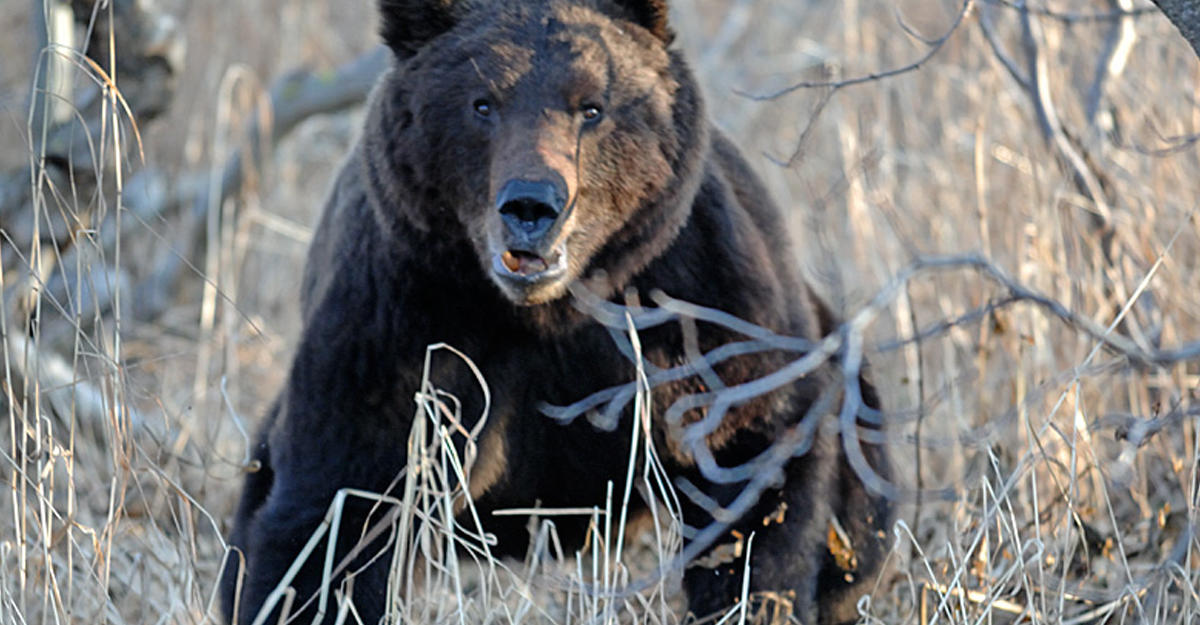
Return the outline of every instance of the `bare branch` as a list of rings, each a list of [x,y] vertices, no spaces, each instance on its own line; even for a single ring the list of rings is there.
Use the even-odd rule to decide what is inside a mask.
[[[811,81],[800,82],[778,90],[761,94],[755,94],[739,90],[734,92],[755,101],[763,101],[774,100],[799,90],[817,88],[831,88],[835,90],[850,86],[881,80],[911,72],[919,69],[940,51],[962,23],[973,5],[974,0],[964,0],[961,8],[947,31],[939,37],[928,41],[930,49],[916,61],[894,69],[876,72],[848,79]]]
[[[1059,116],[1050,89],[1049,66],[1041,49],[1042,35],[1041,27],[1033,14],[1022,10],[1023,41],[1029,65],[1028,73],[1032,80],[1032,90],[1031,95],[1044,136],[1048,139],[1075,173],[1077,186],[1094,204],[1096,217],[1101,230],[1108,230],[1112,220],[1112,212],[1104,190],[1096,174],[1091,168],[1087,159],[1070,139]]]
[[[1156,157],[1163,157],[1172,155],[1189,150],[1200,141],[1200,134],[1191,134],[1182,136],[1164,137],[1163,141],[1169,144],[1167,146],[1154,148],[1137,145],[1133,145],[1130,149],[1144,155]]]
[[[959,271],[972,271],[1006,291],[992,303],[957,318],[922,329],[913,336],[880,346],[879,351],[890,350],[943,333],[958,324],[975,321],[995,310],[1021,302],[1032,303],[1133,365],[1148,367],[1164,367],[1200,358],[1200,339],[1171,349],[1144,349],[1133,341],[1062,305],[1059,301],[1022,285],[985,257],[970,255],[920,257],[898,274],[864,307],[834,333],[815,343],[777,335],[760,328],[756,333],[743,321],[737,320],[724,313],[657,295],[658,309],[630,308],[607,302],[596,308],[600,300],[578,288],[574,289],[579,305],[601,317],[613,317],[622,309],[642,329],[692,316],[745,334],[757,334],[755,340],[725,345],[703,354],[704,363],[691,362],[659,373],[650,378],[651,388],[697,374],[702,365],[711,367],[737,355],[774,350],[806,353],[803,357],[764,377],[722,389],[682,396],[668,409],[663,419],[678,424],[686,411],[707,407],[705,417],[684,427],[684,437],[707,479],[723,483],[743,481],[757,471],[772,470],[759,460],[731,469],[716,466],[703,443],[730,407],[778,389],[830,362],[838,362],[846,388],[841,411],[842,431],[859,440],[853,418],[878,423],[878,418],[860,410],[861,404],[857,382],[863,354],[862,338],[864,330],[897,299],[910,282],[925,275]],[[545,406],[542,411],[558,420],[569,421],[607,403],[601,423],[611,424],[633,398],[634,390],[630,384],[604,390],[565,407]],[[900,499],[914,495],[878,480],[870,486]],[[801,445],[811,442],[807,436],[792,442]],[[812,423],[803,424],[810,435]]]
[[[186,231],[198,233],[210,207],[241,191],[246,171],[262,170],[267,152],[262,140],[265,136],[268,145],[274,145],[305,120],[313,116],[340,111],[363,102],[377,78],[388,66],[390,55],[386,48],[380,46],[343,65],[331,73],[298,70],[281,78],[270,89],[271,116],[269,128],[262,128],[256,118],[247,131],[250,142],[249,152],[237,151],[226,162],[221,170],[216,201],[211,196],[206,173],[185,177],[183,184],[174,185],[176,192],[168,196],[172,202],[191,205],[185,214]],[[153,265],[157,268],[151,277],[138,286],[140,307],[136,314],[142,318],[154,317],[167,306],[166,295],[171,291],[170,287],[186,269],[202,275],[189,261],[198,242],[194,236],[188,236],[176,247],[170,246]],[[144,208],[142,214],[158,214],[166,212],[173,206],[165,205]]]
[[[106,385],[120,384],[116,365],[107,366],[92,379],[80,377],[80,369],[88,369],[85,364],[78,362],[73,363],[55,353],[40,348],[36,342],[16,328],[0,328],[5,355],[13,381],[13,391],[28,393],[25,397],[18,395],[8,397],[18,404],[40,401],[41,410],[46,414],[52,414],[64,423],[72,423],[72,419],[98,432],[108,427],[124,430],[143,432],[151,423],[139,411],[114,399],[114,394],[102,389]],[[96,440],[106,440],[112,437],[96,436]]]
[[[1102,99],[1104,95],[1104,87],[1108,80],[1122,74],[1137,38],[1134,19],[1131,14],[1132,8],[1132,0],[1109,0],[1110,5],[1114,7],[1115,12],[1123,14],[1110,25],[1105,41],[1104,48],[1098,60],[1095,79],[1089,90],[1085,107],[1089,126],[1096,126]]]
[[[1108,12],[1084,13],[1062,12],[1040,7],[1029,6],[1024,0],[987,0],[988,2],[1014,9],[1027,11],[1039,16],[1048,18],[1068,24],[1115,21],[1127,18],[1138,18],[1157,13],[1157,9],[1150,7],[1141,7],[1123,6]]]
[[[980,9],[980,26],[986,40],[994,55],[1013,79],[1028,92],[1032,92],[1032,85],[1029,77],[1024,74],[1018,66],[1017,62],[1006,53],[996,37],[991,13],[986,6]]]

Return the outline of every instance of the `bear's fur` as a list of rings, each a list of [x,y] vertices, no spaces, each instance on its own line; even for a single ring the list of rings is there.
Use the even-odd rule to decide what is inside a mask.
[[[233,618],[235,588],[239,588],[237,621],[249,624],[319,523],[339,488],[390,491],[404,464],[426,345],[442,342],[458,348],[480,367],[492,394],[472,491],[485,528],[498,537],[497,553],[521,555],[528,545],[524,519],[489,515],[493,509],[530,506],[567,507],[602,505],[609,481],[622,488],[629,450],[630,410],[612,432],[580,419],[564,425],[542,414],[544,405],[565,405],[635,379],[636,369],[603,326],[583,310],[568,289],[582,288],[612,301],[655,292],[723,311],[780,334],[813,339],[837,329],[828,312],[798,276],[783,217],[736,149],[707,121],[698,85],[678,51],[672,49],[665,0],[380,0],[383,36],[396,59],[371,96],[364,134],[338,176],[310,249],[302,287],[303,332],[285,388],[260,431],[230,541],[245,555],[244,577],[235,556],[225,574],[225,616]],[[849,466],[835,427],[817,427],[809,447],[784,465],[783,476],[712,548],[754,532],[750,588],[755,597],[773,597],[803,623],[854,620],[854,602],[877,571],[887,505],[867,491]],[[800,421],[819,397],[839,396],[842,383],[833,363],[773,393],[734,405],[700,441],[719,465],[730,467],[752,460]],[[699,377],[664,383],[653,390],[654,440],[671,477],[684,478],[721,505],[730,505],[744,484],[713,484],[665,414],[677,398],[703,390]],[[741,594],[744,553],[713,567],[720,558],[698,558],[683,573],[690,611],[702,618],[732,605]],[[383,612],[389,557],[369,558],[389,545],[379,538],[350,563],[356,609],[366,623],[376,623]],[[433,380],[460,400],[468,429],[484,404],[474,376],[462,365],[435,361]],[[795,352],[769,351],[728,360],[714,368],[726,386],[769,375],[797,357]],[[643,330],[639,338],[647,362],[664,368],[688,361],[680,323]],[[371,505],[348,498],[342,517],[339,561],[362,534]],[[301,569],[293,585],[309,622],[324,548]],[[836,517],[858,560],[851,570],[839,568],[826,539]],[[698,345],[704,351],[745,337],[715,324],[700,323]],[[713,522],[706,507],[682,495],[685,526],[701,529]],[[558,528],[566,541],[582,541],[585,526],[565,521]],[[862,448],[875,470],[885,470],[881,448],[867,443]],[[873,389],[864,383],[863,399],[877,408]],[[692,410],[681,423],[695,425],[703,413]]]

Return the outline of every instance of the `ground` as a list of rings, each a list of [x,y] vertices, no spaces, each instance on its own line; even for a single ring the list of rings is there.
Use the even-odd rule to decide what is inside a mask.
[[[1167,21],[1154,13],[1133,19],[1137,36],[1122,74],[1104,81],[1104,105],[1090,125],[1086,104],[1111,22],[1039,16],[1037,46],[1057,115],[1083,144],[1106,179],[1112,238],[1107,255],[1095,230],[1096,213],[1042,132],[1034,102],[990,48],[981,15],[1023,78],[1030,67],[1018,13],[1001,3],[980,3],[947,44],[918,71],[841,89],[805,89],[766,103],[749,98],[802,80],[856,77],[921,59],[929,47],[905,29],[933,39],[951,26],[958,4],[702,0],[675,4],[681,44],[692,54],[716,121],[746,149],[778,201],[792,210],[801,263],[843,315],[852,315],[919,254],[981,253],[1013,279],[1058,301],[1099,326],[1143,346],[1174,347],[1200,338],[1197,198],[1200,173],[1195,147],[1158,152],[1197,131],[1192,101],[1198,61]],[[1041,620],[1154,610],[1145,620],[1170,624],[1194,608],[1176,586],[1197,587],[1186,527],[1196,521],[1191,489],[1197,448],[1192,396],[1200,371],[1195,359],[1161,368],[1131,367],[1086,334],[1027,302],[966,319],[916,346],[902,338],[1004,300],[1007,290],[971,271],[950,271],[913,280],[868,328],[875,375],[900,432],[893,438],[901,473],[927,489],[953,488],[950,502],[928,490],[903,511],[889,570],[870,606],[886,622],[918,622],[924,609],[954,623],[1030,609]],[[257,188],[233,204],[239,224],[221,235],[226,257],[212,326],[201,323],[203,281],[194,273],[175,287],[171,308],[153,321],[124,320],[117,343],[112,320],[55,346],[103,396],[134,404],[158,430],[136,435],[105,419],[33,418],[35,407],[21,407],[9,420],[41,446],[20,446],[6,427],[6,478],[14,513],[5,515],[0,584],[6,603],[29,622],[51,612],[120,622],[193,621],[209,609],[246,439],[277,387],[298,328],[293,305],[306,235],[319,207],[302,199],[321,194],[359,124],[352,114],[309,121],[280,145]],[[285,70],[277,59],[300,57],[327,69],[371,44],[370,13],[280,2],[240,4],[193,2],[181,16],[192,43],[183,88],[167,119],[145,129],[149,163],[190,172],[213,160],[219,81],[238,62],[263,85]],[[486,563],[482,570],[426,577],[445,599],[410,608],[447,616],[462,608],[482,622],[545,621],[598,614],[611,602],[660,622],[673,622],[657,600],[675,588],[670,578],[627,604],[584,594],[585,579],[618,584],[627,572],[587,556],[580,562]],[[1,144],[18,146],[27,73],[20,35],[0,41]],[[132,232],[123,262],[136,269],[138,248],[170,245],[171,222]],[[1109,3],[1064,1],[1048,8],[1073,15],[1109,12]],[[24,4],[3,18],[4,33],[21,29]],[[120,355],[122,386],[112,387],[110,360],[92,354]],[[666,545],[637,552],[645,571]],[[22,266],[4,266],[6,289],[18,281]],[[9,363],[21,353],[9,332]],[[195,375],[202,352],[210,367]]]

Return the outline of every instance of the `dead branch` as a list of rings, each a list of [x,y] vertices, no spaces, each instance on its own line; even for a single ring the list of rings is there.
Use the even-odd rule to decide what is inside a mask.
[[[708,461],[704,439],[719,423],[726,408],[783,387],[829,363],[838,362],[847,386],[842,406],[855,405],[842,431],[857,441],[862,435],[853,423],[856,418],[878,423],[880,416],[860,411],[861,397],[856,386],[864,353],[863,336],[866,328],[896,300],[910,282],[926,275],[963,271],[974,273],[1001,288],[1005,292],[980,310],[918,330],[913,336],[889,343],[881,349],[893,349],[944,333],[958,323],[974,321],[1001,308],[1024,302],[1033,304],[1126,362],[1129,366],[1159,368],[1200,359],[1200,339],[1171,349],[1143,349],[1137,342],[1068,308],[1055,299],[1025,287],[983,256],[970,255],[920,257],[890,281],[870,302],[832,334],[816,342],[777,335],[717,311],[671,299],[662,293],[650,294],[658,308],[629,307],[604,301],[580,288],[573,289],[576,304],[606,325],[615,325],[618,311],[639,330],[685,319],[700,319],[748,335],[752,340],[725,345],[703,354],[703,363],[690,362],[664,371],[645,361],[651,388],[692,375],[740,354],[767,351],[805,352],[804,356],[768,376],[719,390],[687,395],[678,399],[665,413],[665,420],[679,422],[685,412],[697,408],[708,408],[704,418],[685,427],[685,438],[708,479],[719,482],[738,482],[758,473],[780,469],[765,464],[767,457],[730,470]],[[610,425],[632,399],[634,390],[627,384],[598,392],[568,406],[547,406],[542,409],[551,418],[567,421],[606,405],[597,422]],[[877,476],[874,480],[864,477],[871,486],[900,500],[913,496]],[[793,444],[805,445],[811,440],[803,436]],[[627,356],[633,352],[623,345],[622,349]],[[811,435],[812,422],[804,426]]]
[[[1056,149],[1075,174],[1077,185],[1082,193],[1094,204],[1097,228],[1104,232],[1111,228],[1112,212],[1100,181],[1090,165],[1086,157],[1069,137],[1059,116],[1050,89],[1049,67],[1042,49],[1042,35],[1041,26],[1031,12],[1023,10],[1021,14],[1022,20],[1022,39],[1026,54],[1032,89],[1030,94],[1033,101],[1042,133]]]
[[[1109,3],[1120,16],[1111,23],[1105,39],[1104,48],[1097,62],[1096,76],[1089,90],[1085,107],[1085,113],[1090,126],[1096,126],[1106,85],[1110,79],[1120,76],[1126,67],[1129,56],[1137,39],[1134,18],[1131,14],[1133,0],[1109,0]]]
[[[876,72],[845,79],[810,81],[802,81],[774,91],[760,94],[755,94],[739,90],[735,92],[754,101],[765,101],[777,99],[801,89],[828,88],[836,90],[847,87],[882,80],[918,70],[937,54],[957,30],[969,13],[975,0],[964,0],[960,9],[950,27],[939,37],[929,40],[922,39],[931,47],[919,58],[911,63],[893,69]]]
[[[1026,91],[1032,91],[1030,78],[1023,73],[1018,64],[1003,48],[994,31],[994,25],[991,12],[986,6],[980,9],[980,24],[981,30],[994,55],[1012,78]]]
[[[90,224],[90,205],[109,190],[99,188],[115,161],[126,155],[106,156],[107,144],[95,144],[93,137],[111,136],[110,77],[79,95],[72,120],[45,127],[45,140],[32,142],[42,116],[31,112],[30,149],[39,156],[31,167],[43,173],[44,191],[35,199],[31,169],[0,175],[0,222],[3,226],[5,263],[29,278],[6,281],[3,300],[17,326],[24,326],[21,315],[37,323],[39,340],[32,341],[14,327],[4,333],[20,387],[32,389],[58,415],[74,414],[84,423],[103,424],[119,410],[137,430],[146,421],[135,412],[110,405],[104,392],[86,380],[74,379],[72,364],[52,349],[54,331],[43,322],[52,316],[66,320],[70,335],[79,334],[81,325],[100,318],[117,301],[129,302],[131,289],[148,296],[149,307],[136,309],[149,317],[164,309],[170,287],[187,265],[195,242],[185,241],[146,281],[131,287],[130,276],[107,263],[120,236],[142,226],[157,236],[155,222],[181,212],[190,223],[202,222],[211,203],[207,172],[178,176],[156,168],[143,168],[123,184],[121,228],[112,211],[100,211],[101,218]],[[143,123],[163,112],[174,91],[174,77],[182,62],[182,45],[175,37],[171,18],[147,12],[139,0],[100,3],[81,0],[73,5],[77,19],[87,27],[87,53],[96,72],[111,73],[113,56],[121,90],[133,119]],[[248,152],[237,152],[221,167],[219,191],[221,200],[239,192],[246,172],[262,168],[270,147],[310,116],[342,110],[362,101],[390,58],[382,46],[329,73],[295,71],[279,79],[270,90],[272,117],[269,126],[251,128]],[[20,250],[37,233],[43,251],[38,273]],[[21,307],[30,297],[39,299],[42,305]],[[51,95],[44,89],[33,101],[42,102]],[[83,59],[79,54],[60,51],[52,53]],[[108,55],[114,44],[122,54]],[[93,346],[88,350],[99,354],[106,351]],[[39,57],[40,64],[50,57],[44,52]]]
[[[137,137],[136,124],[150,121],[163,112],[175,91],[175,78],[183,64],[183,47],[173,17],[149,11],[137,0],[123,0],[108,5],[96,4],[85,12],[76,4],[76,17],[89,25],[89,43],[83,52],[56,45],[49,39],[42,1],[34,4],[39,40],[50,43],[38,51],[34,65],[36,91],[32,95],[28,125],[29,165],[15,172],[0,173],[0,225],[12,241],[31,242],[36,231],[41,241],[52,245],[61,253],[72,245],[76,231],[90,227],[105,195],[110,195],[113,165],[127,158],[131,150],[141,150],[138,142],[113,142],[115,122],[123,124],[122,132]],[[109,46],[121,47],[120,61],[113,67]],[[51,107],[69,113],[63,120],[50,116]],[[13,263],[12,249],[5,248],[4,261]],[[112,108],[123,107],[120,123]],[[77,76],[85,78],[82,85],[73,85]]]
[[[1035,306],[1096,343],[1096,348],[1083,364],[1028,392],[1023,402],[1035,401],[1056,384],[1132,366],[1162,368],[1200,360],[1200,339],[1166,349],[1140,347],[1137,342],[1116,332],[1118,318],[1107,327],[1018,282],[995,264],[978,254],[918,257],[877,292],[871,300],[831,334],[815,342],[781,336],[714,310],[674,300],[661,293],[650,294],[658,307],[624,306],[602,300],[578,285],[572,292],[575,304],[615,331],[619,318],[633,331],[696,318],[745,334],[751,340],[726,345],[704,353],[701,360],[663,371],[644,361],[650,389],[719,363],[735,354],[769,350],[802,351],[805,355],[768,376],[721,389],[680,397],[662,418],[678,422],[685,410],[707,408],[701,420],[682,426],[682,441],[693,454],[704,478],[719,483],[738,483],[742,487],[736,499],[725,508],[705,500],[714,522],[694,532],[685,548],[651,576],[631,582],[620,594],[639,592],[696,557],[725,531],[729,523],[745,514],[774,482],[788,460],[808,448],[821,422],[836,416],[849,462],[868,487],[898,501],[912,501],[918,496],[944,499],[956,497],[956,487],[911,489],[886,479],[867,463],[860,444],[883,442],[888,435],[859,429],[857,421],[880,423],[882,416],[865,409],[859,383],[865,350],[865,330],[891,306],[912,281],[925,276],[966,271],[998,286],[1004,292],[983,308],[920,330],[880,348],[890,350],[939,335],[958,324],[977,321],[1001,308],[1024,302]],[[718,466],[704,440],[728,407],[787,385],[820,367],[831,365],[840,370],[843,388],[827,389],[794,426],[789,427],[764,453],[737,467]],[[628,384],[604,390],[565,407],[544,406],[543,411],[554,419],[568,421],[608,403],[600,422],[609,425],[633,397]],[[1129,425],[1134,419],[1115,414],[1097,419],[1092,428],[1115,424],[1130,428],[1123,438],[1140,443],[1166,425],[1197,413],[1195,408],[1177,409],[1160,419]],[[678,485],[683,495],[703,499],[701,491],[685,482]],[[1114,360],[1092,364],[1095,353],[1102,348],[1115,356]],[[994,503],[984,516],[992,519],[999,511]],[[1144,587],[1150,584],[1153,576],[1137,581]],[[613,331],[618,342],[630,340]],[[1013,407],[1008,416],[1015,417],[1020,407]],[[635,352],[622,347],[627,356]]]
[[[152,318],[165,309],[170,288],[186,270],[205,278],[190,262],[199,243],[198,235],[211,207],[240,192],[247,172],[263,170],[269,150],[303,121],[313,116],[338,112],[363,102],[377,78],[388,66],[390,55],[382,45],[341,66],[332,73],[298,70],[285,75],[272,86],[269,92],[271,112],[268,127],[262,127],[256,118],[247,130],[249,149],[235,151],[221,169],[216,199],[210,196],[209,173],[200,173],[183,176],[181,182],[174,184],[160,172],[155,175],[161,179],[146,182],[147,185],[162,185],[170,189],[163,204],[145,203],[138,212],[141,224],[154,232],[147,222],[149,216],[173,212],[177,208],[184,210],[185,231],[192,233],[176,245],[169,246],[154,264],[155,272],[136,287],[139,309],[134,312],[140,318]]]
[[[59,355],[39,348],[39,344],[17,328],[0,328],[2,340],[12,384],[7,400],[13,402],[14,407],[39,405],[41,414],[52,415],[65,424],[77,423],[93,431],[102,431],[106,428],[132,433],[144,431],[151,423],[140,412],[123,402],[117,402],[111,388],[122,383],[115,364],[110,363],[90,379],[80,376],[80,370],[89,369],[83,362],[73,363]],[[95,435],[95,441],[120,440],[116,436]]]
[[[1023,0],[987,0],[990,4],[995,4],[1013,9],[1029,11],[1040,17],[1044,17],[1068,24],[1117,21],[1127,18],[1137,18],[1156,13],[1159,11],[1152,7],[1134,7],[1130,4],[1124,3],[1120,6],[1109,11],[1088,13],[1067,12],[1057,11],[1043,7],[1030,6]]]
[[[1152,148],[1141,146],[1133,146],[1134,151],[1138,152],[1144,155],[1156,157],[1161,157],[1173,155],[1190,149],[1200,141],[1200,134],[1193,134],[1191,135],[1167,138],[1167,142],[1171,144],[1161,148]]]
[[[42,119],[35,114],[31,119],[30,137],[33,153],[41,160],[55,166],[82,170],[75,174],[99,178],[97,173],[87,174],[87,169],[96,167],[95,156],[89,145],[88,138],[104,136],[106,124],[111,123],[107,91],[115,85],[120,91],[122,99],[129,104],[131,116],[139,124],[148,123],[165,111],[175,92],[176,78],[183,65],[185,51],[175,20],[167,14],[150,12],[137,0],[120,0],[105,6],[88,2],[74,2],[76,18],[88,27],[88,42],[81,54],[93,61],[101,73],[111,77],[111,84],[94,80],[70,103],[77,112],[74,118],[45,128],[45,142],[42,141]],[[46,47],[38,56],[39,69],[55,57],[71,57],[71,51]],[[35,104],[57,96],[53,93],[45,91],[34,94]],[[21,205],[0,205],[0,216],[4,216]],[[120,56],[111,53],[111,49],[121,49]]]
[[[38,157],[32,166],[43,172],[50,198],[65,218],[54,219],[30,209],[34,200],[30,169],[0,175],[0,223],[11,241],[30,242],[36,229],[44,243],[53,246],[62,266],[73,264],[72,242],[79,227],[91,228],[101,249],[110,250],[120,236],[140,226],[159,236],[151,222],[183,212],[185,231],[196,233],[213,203],[208,172],[179,175],[153,168],[141,169],[126,181],[122,201],[128,217],[118,233],[110,213],[102,223],[88,224],[86,207],[107,190],[97,188],[117,158],[105,158],[91,138],[108,136],[112,117],[106,113],[106,85],[98,83],[82,93],[73,106],[77,112],[72,120],[46,127],[45,140],[29,144]],[[129,104],[129,113],[140,124],[153,119],[165,109],[174,92],[174,81],[183,58],[183,44],[176,36],[173,18],[149,12],[140,0],[121,0],[111,3],[78,0],[72,4],[78,21],[87,26],[87,53],[101,71],[110,71],[114,56],[121,93]],[[249,149],[236,151],[221,168],[215,205],[240,191],[247,172],[261,170],[270,148],[310,116],[340,111],[363,101],[378,75],[386,68],[389,56],[381,46],[349,62],[332,73],[298,70],[279,78],[270,89],[271,117],[266,125],[255,120],[247,132]],[[177,245],[168,245],[149,277],[136,286],[139,318],[153,317],[165,308],[172,285],[189,265],[198,241],[192,235]],[[5,261],[14,266],[13,248],[5,246]],[[121,55],[109,55],[110,47],[120,48]],[[30,137],[43,135],[31,126]],[[38,57],[43,64],[48,57],[45,52]],[[43,93],[34,104],[49,96]]]

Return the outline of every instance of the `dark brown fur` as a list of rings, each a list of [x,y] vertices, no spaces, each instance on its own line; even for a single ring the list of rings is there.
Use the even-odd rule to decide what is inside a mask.
[[[382,0],[383,33],[397,60],[375,89],[362,139],[338,177],[310,251],[302,292],[304,329],[287,384],[253,451],[262,468],[248,477],[230,541],[245,552],[247,567],[238,617],[248,624],[318,523],[340,487],[385,491],[403,466],[425,346],[444,341],[465,352],[483,370],[493,396],[479,463],[488,469],[472,487],[486,528],[498,536],[500,553],[521,555],[528,545],[523,521],[489,515],[494,509],[523,506],[588,506],[602,503],[609,480],[621,485],[629,450],[629,413],[614,431],[602,431],[581,418],[566,426],[541,415],[539,405],[564,405],[635,378],[635,370],[603,327],[573,304],[567,288],[576,283],[605,298],[661,290],[672,297],[721,310],[782,334],[814,339],[835,329],[831,317],[798,276],[783,217],[734,147],[707,122],[696,81],[671,42],[665,2],[598,0]],[[848,466],[835,428],[820,427],[809,450],[786,464],[783,477],[718,543],[755,532],[750,591],[790,598],[792,613],[806,623],[852,620],[860,582],[877,571],[886,504],[868,493]],[[803,416],[824,391],[836,393],[842,382],[830,366],[772,394],[733,407],[703,440],[719,465],[732,466],[753,459]],[[675,399],[701,388],[695,378],[655,389],[656,441],[672,476],[685,478],[722,504],[730,504],[743,485],[712,483],[699,471],[690,448],[663,419]],[[741,590],[741,558],[717,567],[691,566],[684,575],[690,610],[702,616],[731,606]],[[354,595],[358,612],[371,624],[382,615],[388,556],[355,574]],[[469,370],[448,361],[435,363],[434,380],[463,402],[462,415],[479,415],[483,400]],[[679,325],[667,323],[640,335],[646,359],[663,368],[686,360]],[[772,352],[730,361],[717,369],[726,385],[769,375],[797,355]],[[839,570],[826,547],[827,527],[836,515],[859,555],[856,571]],[[353,503],[344,511],[339,551],[346,554],[361,531],[369,506]],[[700,324],[700,347],[707,350],[743,338],[728,329]],[[528,181],[550,200],[503,203],[513,181]],[[310,563],[294,583],[301,603],[316,591],[320,567]],[[684,501],[684,522],[694,529],[713,522],[704,507]],[[582,541],[584,527],[566,521],[559,529],[567,541]],[[225,614],[232,616],[234,566],[226,572]],[[877,469],[884,470],[881,449],[867,444],[864,451]],[[532,264],[506,271],[505,249]],[[864,400],[877,407],[872,388],[864,386]],[[783,503],[788,512],[764,524]]]

